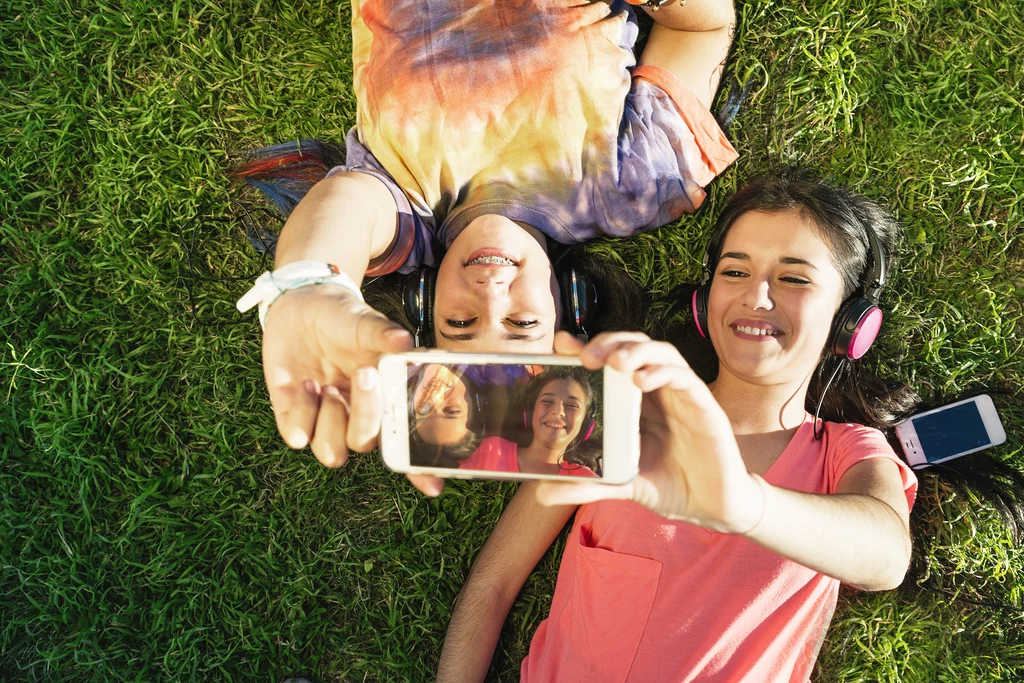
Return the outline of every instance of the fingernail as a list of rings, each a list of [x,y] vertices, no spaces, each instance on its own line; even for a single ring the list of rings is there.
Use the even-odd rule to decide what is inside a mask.
[[[314,395],[318,394],[317,388],[317,384],[314,380],[306,379],[303,384],[305,390],[309,393]]]
[[[376,383],[376,374],[372,368],[360,368],[357,372],[357,384],[362,391],[369,391],[373,389]]]
[[[289,445],[293,448],[302,448],[308,443],[308,437],[302,429],[298,428],[291,431],[288,441]]]

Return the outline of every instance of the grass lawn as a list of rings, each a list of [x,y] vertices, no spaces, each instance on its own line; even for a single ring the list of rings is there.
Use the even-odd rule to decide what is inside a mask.
[[[453,482],[438,500],[427,500],[369,455],[336,472],[320,467],[309,452],[289,452],[276,434],[260,368],[260,335],[254,316],[215,329],[194,322],[180,275],[193,237],[201,260],[222,276],[246,277],[260,267],[242,232],[224,170],[229,151],[307,136],[341,141],[354,120],[347,2],[0,0],[0,681],[276,680],[303,673],[325,681],[426,681],[434,670],[454,598],[475,555],[514,487],[506,484]],[[593,247],[612,254],[655,296],[697,276],[704,240],[724,199],[742,182],[777,161],[810,163],[888,203],[906,227],[905,247],[886,297],[887,324],[876,354],[884,374],[908,381],[929,398],[983,385],[1009,391],[995,396],[1010,439],[995,455],[1024,469],[1024,348],[1024,22],[1018,2],[930,0],[807,1],[796,3],[744,2],[727,80],[752,88],[729,133],[743,157],[717,182],[702,213],[649,235]],[[949,597],[1024,605],[1024,554],[986,507],[924,474],[916,522],[933,541],[910,588],[884,593],[844,593],[818,663],[816,681],[1024,681],[1024,615]],[[492,672],[493,680],[512,681],[553,591],[560,542],[530,579],[507,622]],[[244,281],[198,282],[195,294],[204,313],[228,321]]]

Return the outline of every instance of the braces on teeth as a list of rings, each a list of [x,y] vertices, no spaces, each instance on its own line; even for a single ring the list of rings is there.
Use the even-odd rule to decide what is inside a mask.
[[[494,256],[484,256],[473,259],[466,264],[467,265],[487,264],[515,266],[518,264],[510,259],[498,256]]]

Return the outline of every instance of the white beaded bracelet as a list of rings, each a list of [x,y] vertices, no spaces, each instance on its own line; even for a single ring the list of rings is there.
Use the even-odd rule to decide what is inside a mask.
[[[236,306],[240,312],[245,312],[257,305],[261,327],[264,327],[268,309],[285,291],[315,284],[335,284],[352,291],[361,301],[365,301],[356,282],[335,265],[319,261],[306,260],[291,263],[272,272],[266,272],[258,278],[250,289],[237,301]]]

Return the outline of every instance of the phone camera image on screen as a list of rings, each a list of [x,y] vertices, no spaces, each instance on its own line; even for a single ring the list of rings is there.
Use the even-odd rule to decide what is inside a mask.
[[[603,443],[601,420],[603,413],[603,373],[576,366],[547,366],[516,364],[485,364],[409,363],[407,390],[410,465],[482,471],[601,477],[603,468]]]
[[[912,418],[912,423],[928,462],[935,462],[963,452],[987,446],[990,442],[985,425],[976,403],[968,402],[951,408],[917,418]]]

